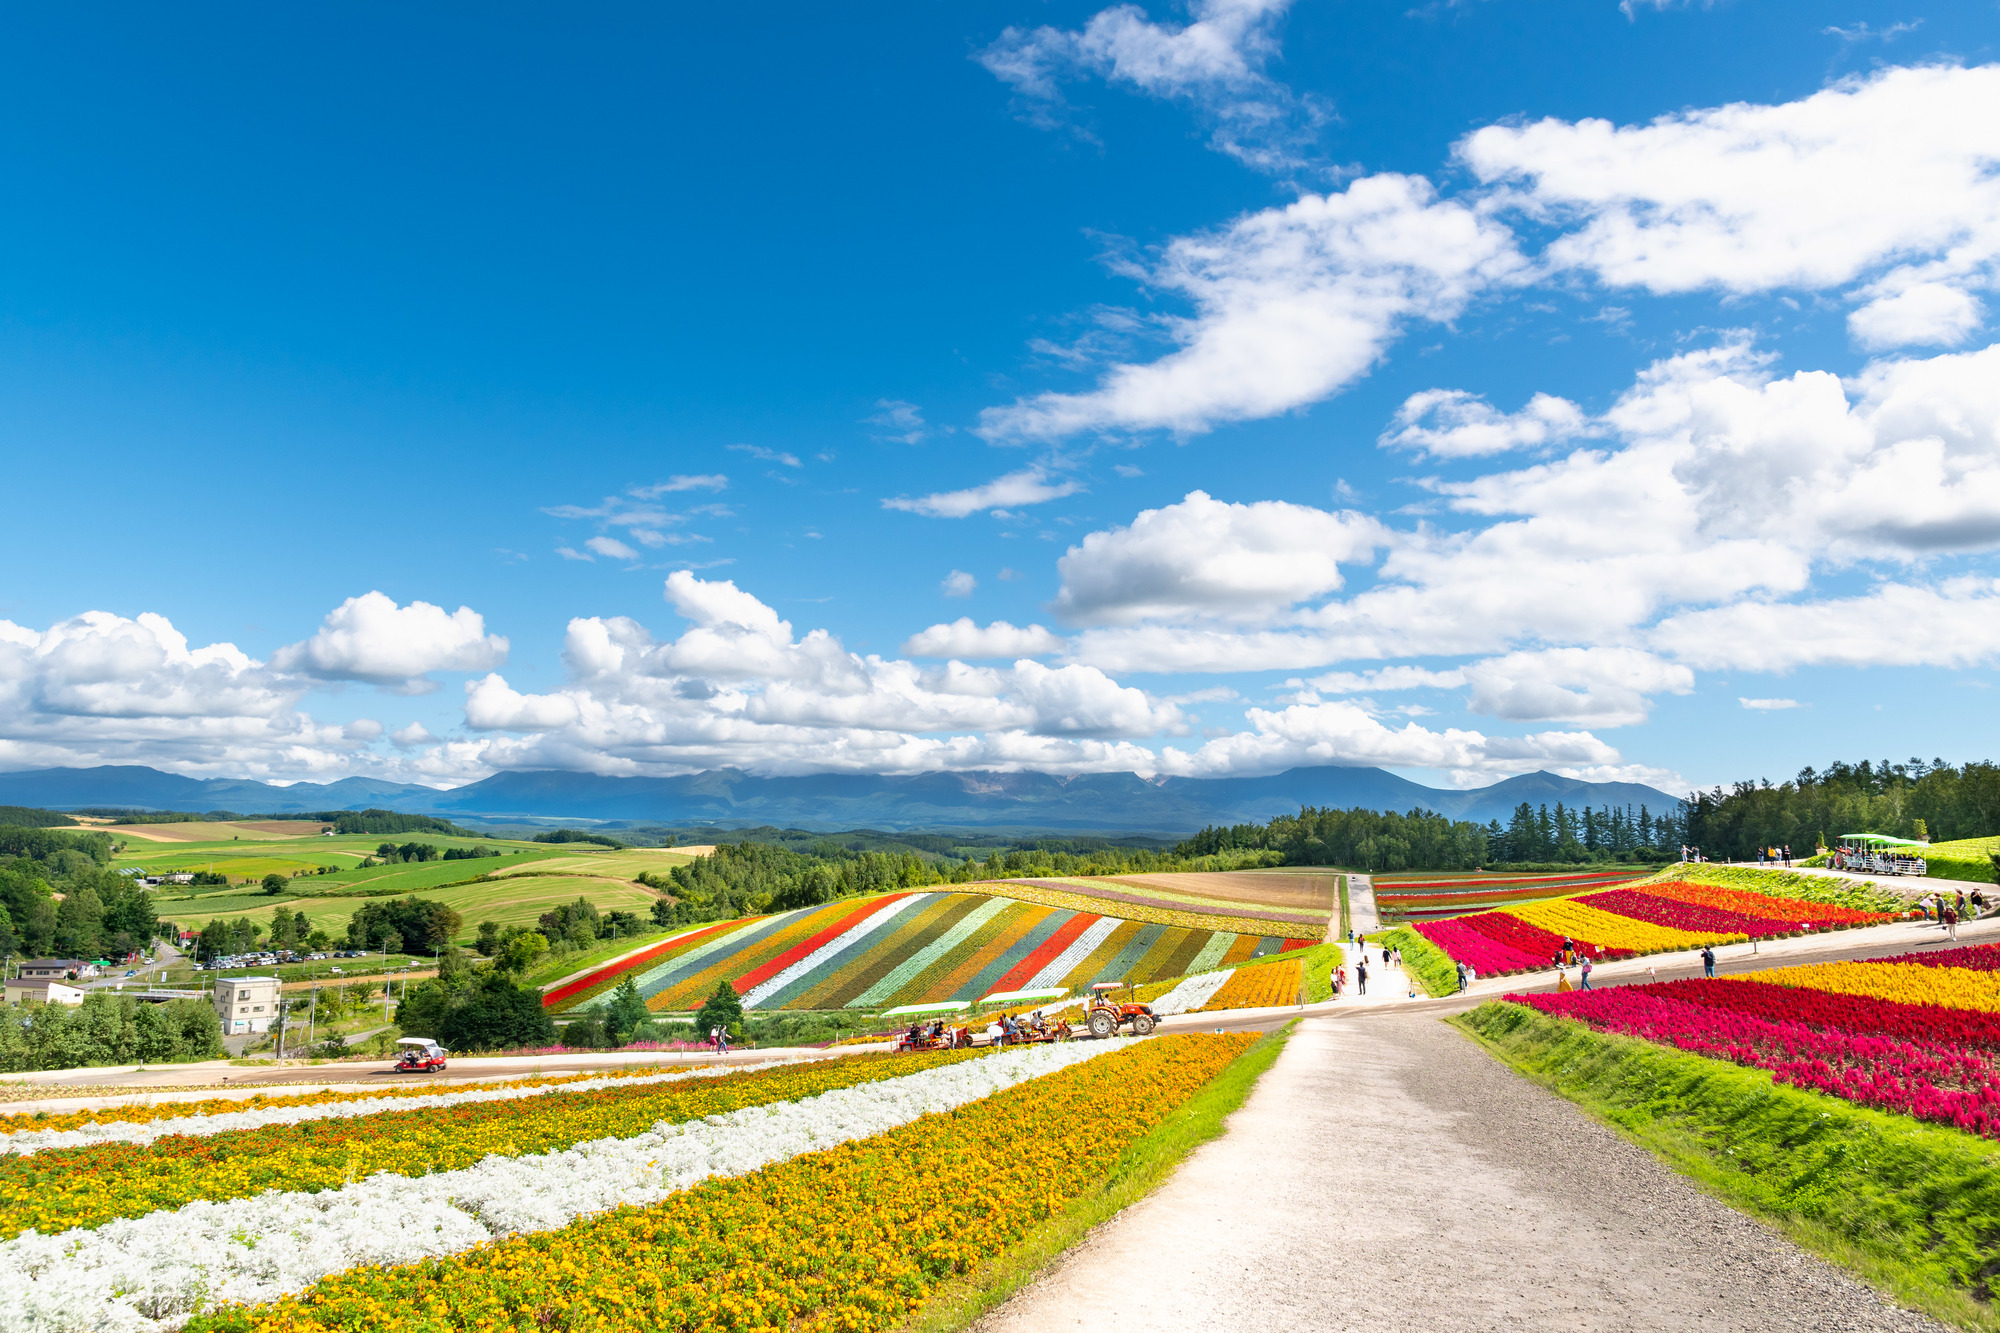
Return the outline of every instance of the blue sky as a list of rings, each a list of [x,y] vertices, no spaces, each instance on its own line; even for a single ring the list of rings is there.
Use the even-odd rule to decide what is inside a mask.
[[[1416,8],[1213,0],[1199,6],[921,5],[868,11],[352,7],[335,13],[82,7],[8,15],[0,48],[0,418],[13,493],[0,576],[0,767],[139,762],[199,775],[464,781],[510,766],[662,773],[729,765],[769,772],[1022,768],[1228,775],[1314,763],[1378,764],[1444,786],[1541,768],[1669,786],[1784,774],[1837,757],[1991,757],[2000,500],[2000,359],[1988,317],[2000,260],[2000,11],[1989,5],[1473,1]]]

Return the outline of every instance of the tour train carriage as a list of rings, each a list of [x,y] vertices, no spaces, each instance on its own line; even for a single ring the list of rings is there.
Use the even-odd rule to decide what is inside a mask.
[[[1923,876],[1927,873],[1927,862],[1912,850],[1927,845],[1923,842],[1870,833],[1842,834],[1829,856],[1832,868],[1879,874]]]

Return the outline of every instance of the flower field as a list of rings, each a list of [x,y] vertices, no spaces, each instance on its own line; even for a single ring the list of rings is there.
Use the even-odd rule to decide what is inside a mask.
[[[1531,902],[1575,893],[1586,889],[1607,887],[1643,878],[1645,871],[1619,871],[1529,876],[1470,876],[1441,879],[1375,880],[1376,905],[1400,919],[1418,920],[1447,918],[1492,907]]]
[[[1301,979],[1300,968],[1296,962],[1284,961],[1234,971],[1227,982],[1202,1006],[1202,1011],[1282,1006],[1298,1003]]]
[[[1770,1071],[1777,1081],[2000,1140],[2000,946],[1983,946],[1870,961],[1804,965],[1728,979],[1698,979],[1620,988],[1532,996],[1510,995],[1507,999],[1611,1033],[1637,1037],[1703,1056]]]
[[[175,1129],[150,1144],[18,1145],[8,1167],[7,1239],[0,1241],[0,1328],[153,1333],[179,1328],[546,1328],[559,1301],[565,1328],[764,1327],[781,1312],[796,1327],[876,1328],[899,1322],[935,1280],[968,1268],[1100,1177],[1121,1151],[1232,1061],[1250,1038],[1192,1035],[975,1052],[859,1057],[743,1073],[639,1075],[612,1089],[603,1080],[478,1091],[498,1099],[240,1129],[235,1111],[158,1122]],[[1046,1132],[1089,1113],[1105,1132],[1077,1135]],[[74,1127],[15,1130],[16,1134],[74,1134]],[[314,1109],[303,1100],[258,1114]]]
[[[1411,927],[1447,954],[1484,975],[1504,975],[1548,966],[1567,936],[1582,952],[1604,959],[1883,922],[1894,918],[1892,913],[1864,910],[1828,901],[1676,880],[1638,883],[1416,923]],[[1772,877],[1767,882],[1775,889],[1789,889],[1798,876]]]
[[[1234,932],[1133,920],[1055,905],[967,892],[915,892],[845,900],[820,907],[707,927],[580,978],[543,997],[548,1008],[577,1009],[597,1003],[629,975],[653,1011],[682,1011],[698,1007],[723,979],[731,981],[751,1009],[879,1008],[954,1000],[976,1001],[995,992],[1059,987],[1080,988],[1098,981],[1121,980],[1143,983],[1199,973],[1311,945],[1316,938]]]
[[[937,1282],[970,1270],[1102,1177],[1124,1149],[1215,1076],[1251,1043],[1247,1037],[1197,1035],[1093,1046],[1112,1053],[997,1090],[956,1113],[933,1114],[729,1179],[705,1183],[650,1205],[623,1207],[449,1257],[392,1268],[360,1267],[264,1305],[200,1316],[190,1328],[267,1333],[366,1328],[401,1332],[546,1327],[595,1330],[650,1328],[870,1330],[895,1327],[920,1307]],[[1048,1133],[1048,1127],[1088,1121],[1103,1128],[1090,1134]]]
[[[7,1160],[6,1239],[0,1241],[0,1328],[150,1332],[181,1328],[405,1328],[548,1327],[552,1299],[567,1311],[562,1327],[766,1327],[763,1316],[787,1309],[801,1327],[884,1327],[919,1305],[929,1283],[971,1265],[1098,1178],[1122,1149],[1233,1060],[1250,1039],[1195,1035],[975,1052],[853,1057],[742,1073],[658,1074],[473,1091],[487,1097],[414,1111],[295,1099],[251,1114],[364,1108],[349,1118],[238,1127],[239,1111],[180,1115],[155,1142],[18,1148]],[[1086,1111],[1112,1114],[1102,1135],[1048,1134]],[[16,1135],[74,1134],[74,1126],[15,1130]]]

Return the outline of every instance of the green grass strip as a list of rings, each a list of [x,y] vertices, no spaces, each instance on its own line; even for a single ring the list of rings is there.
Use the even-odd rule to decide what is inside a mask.
[[[981,1265],[973,1275],[938,1286],[930,1300],[898,1333],[959,1333],[1037,1278],[1048,1265],[1086,1237],[1088,1232],[1159,1187],[1193,1150],[1221,1133],[1225,1118],[1237,1109],[1282,1050],[1294,1024],[1289,1023],[1281,1030],[1263,1037],[1155,1129],[1129,1147],[1095,1191],[1079,1197],[1000,1256]]]
[[[1399,927],[1379,937],[1381,945],[1400,950],[1405,971],[1413,975],[1429,996],[1445,996],[1458,993],[1456,963],[1443,951],[1412,928]]]
[[[1347,875],[1343,874],[1338,877],[1339,932],[1342,940],[1352,938],[1353,923],[1349,891],[1349,880]]]
[[[1450,1020],[1531,1080],[1567,1098],[1735,1207],[1766,1221],[1804,1248],[1858,1273],[1905,1305],[1966,1329],[2000,1330],[1992,1299],[1995,1275],[2000,1273],[2000,1144],[1959,1131],[1861,1107],[1837,1098],[1776,1083],[1767,1071],[1745,1068],[1632,1038],[1610,1035],[1518,1005],[1494,1001]]]

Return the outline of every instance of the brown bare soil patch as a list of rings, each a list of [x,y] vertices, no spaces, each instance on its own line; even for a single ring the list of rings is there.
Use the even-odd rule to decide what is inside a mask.
[[[1235,902],[1250,906],[1331,913],[1337,906],[1337,876],[1330,874],[1283,874],[1239,871],[1235,872],[1190,872],[1147,874],[1118,877],[1110,881],[1133,887]]]
[[[321,821],[265,821],[237,823],[232,827],[275,834],[286,837],[314,836],[331,826]]]

